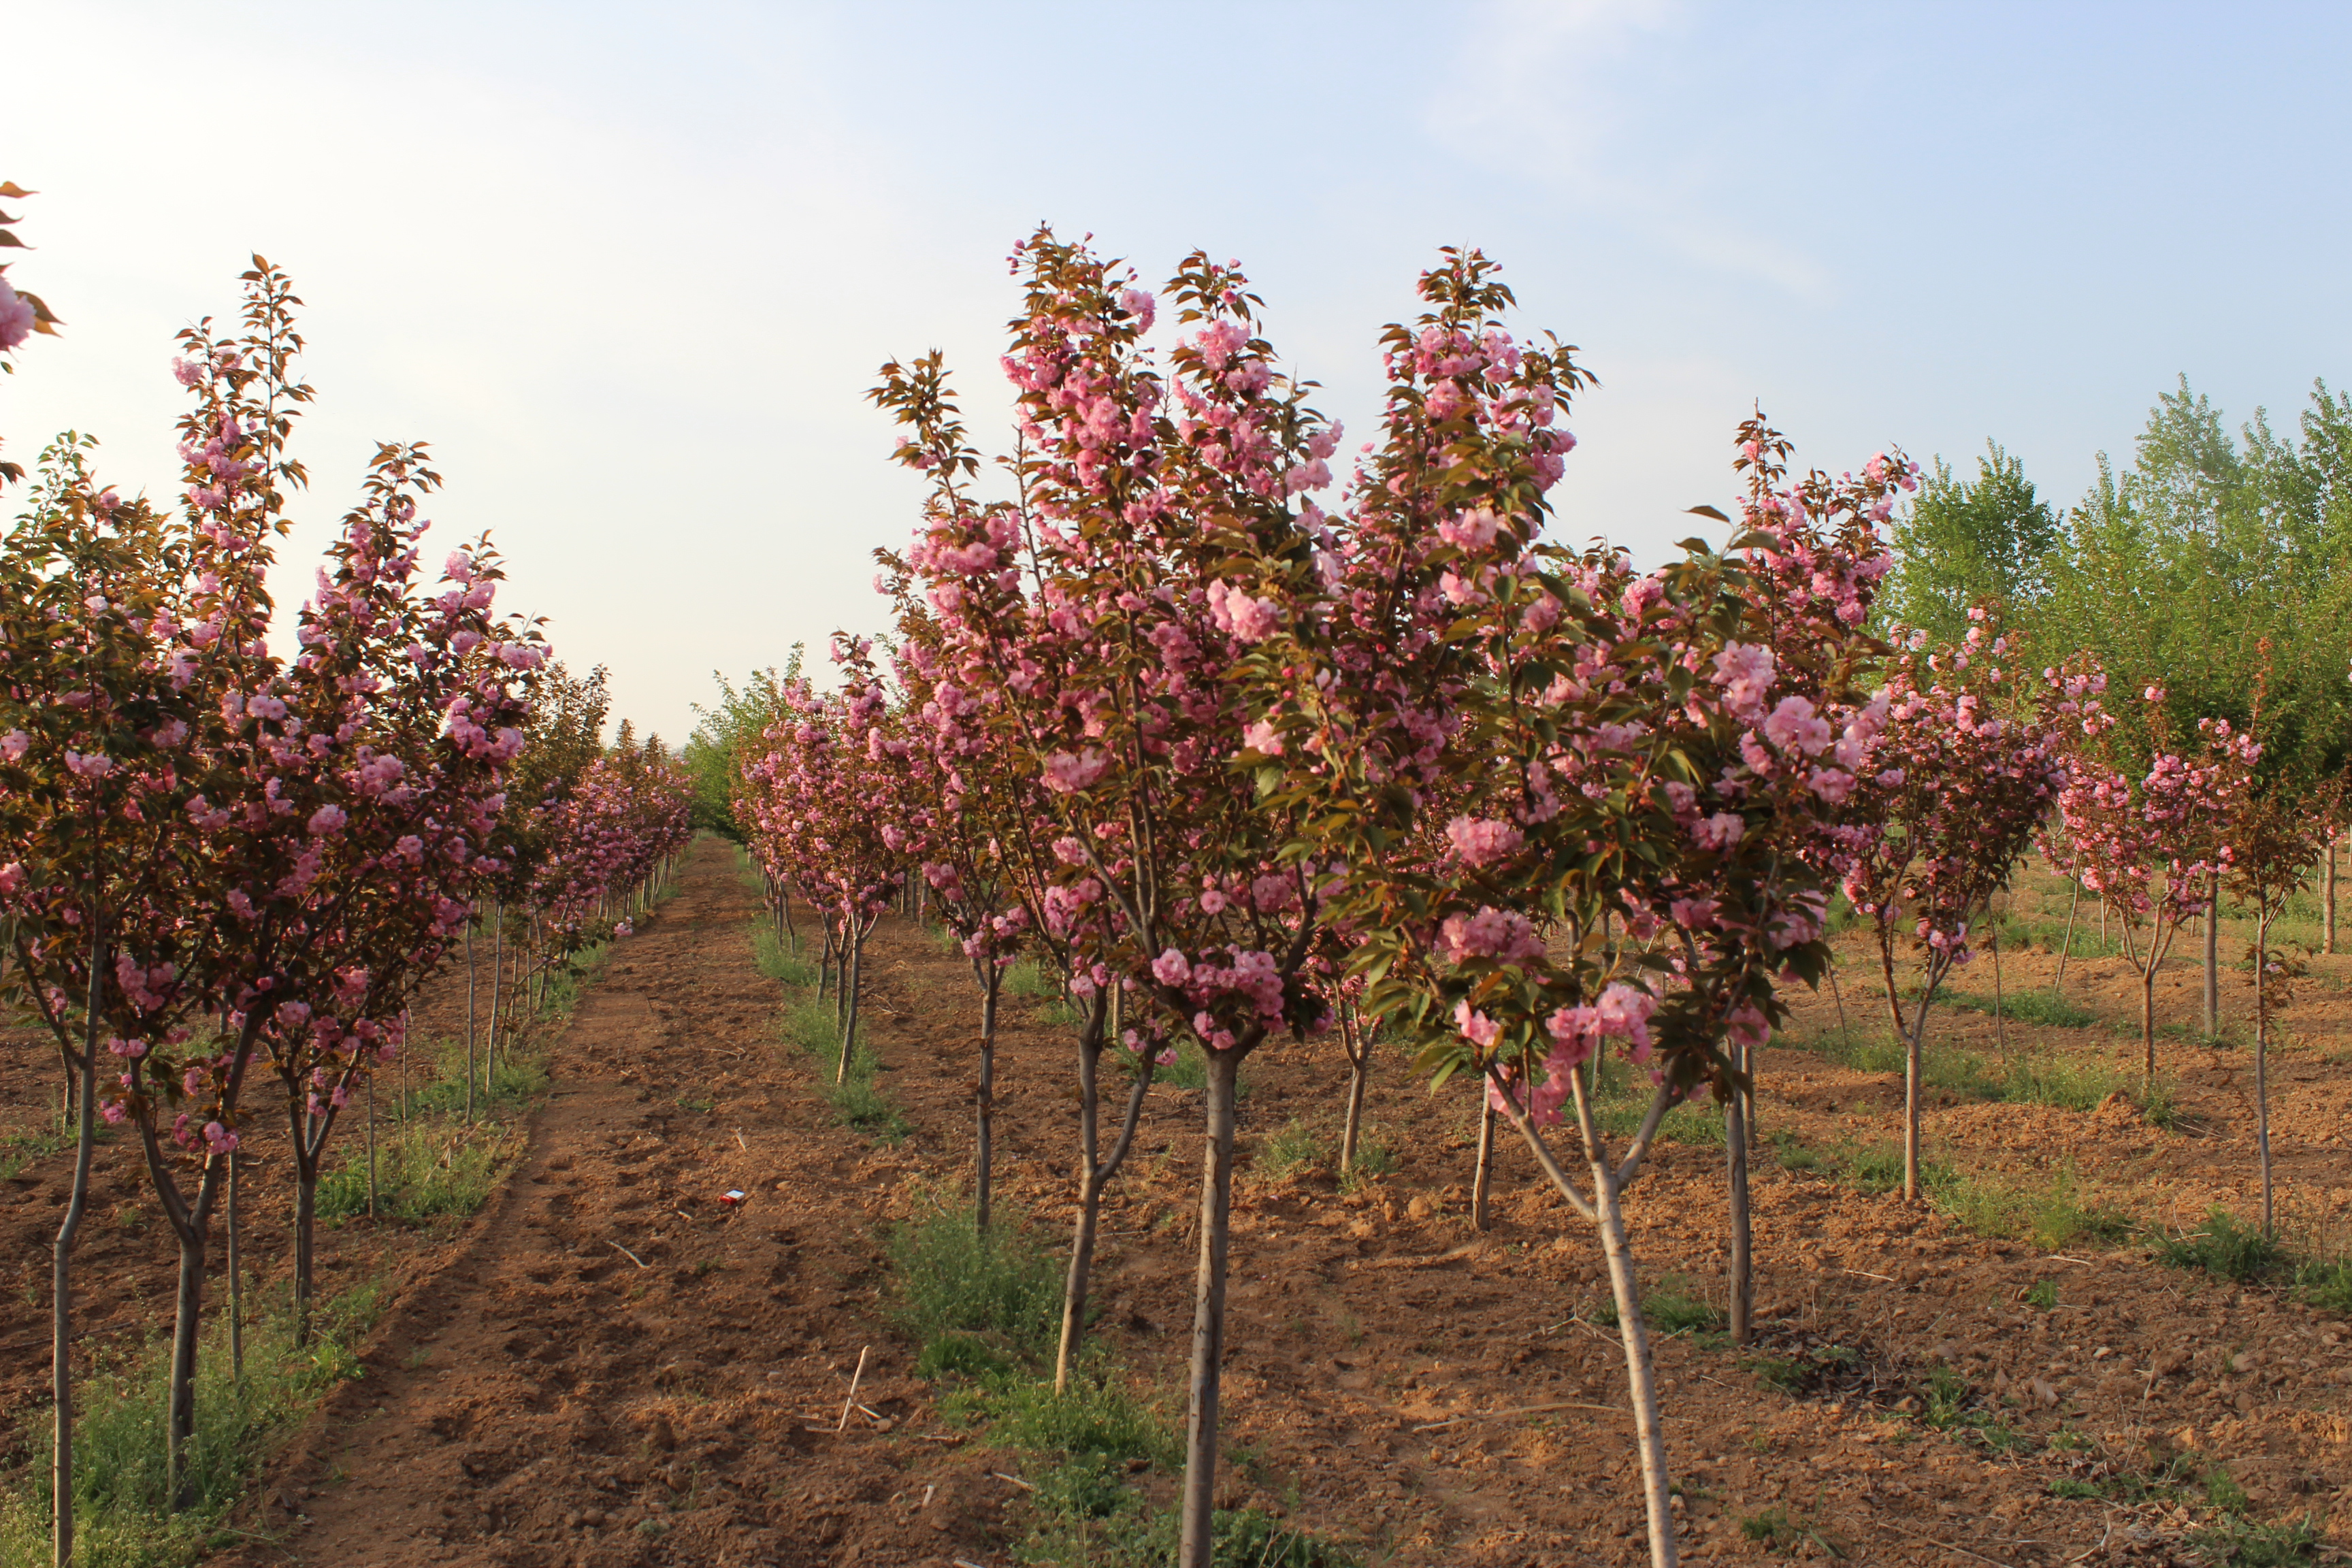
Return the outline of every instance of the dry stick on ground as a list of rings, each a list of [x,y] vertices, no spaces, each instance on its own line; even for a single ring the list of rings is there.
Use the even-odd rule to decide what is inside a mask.
[[[851,1382],[850,1386],[835,1431],[845,1430],[850,1415],[856,1406],[856,1396],[868,1356],[870,1347],[862,1347]]]

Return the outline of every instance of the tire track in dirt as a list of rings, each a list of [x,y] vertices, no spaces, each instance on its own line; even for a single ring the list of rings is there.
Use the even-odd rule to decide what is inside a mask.
[[[968,1458],[895,1434],[915,1394],[880,1322],[877,1214],[903,1166],[835,1126],[799,1069],[776,1070],[775,984],[756,971],[746,931],[758,908],[730,846],[706,837],[691,852],[677,896],[622,944],[550,1056],[555,1089],[533,1120],[525,1160],[447,1265],[403,1297],[367,1348],[365,1377],[341,1388],[263,1487],[247,1524],[279,1536],[233,1559],[242,1563],[763,1564],[945,1562],[986,1530],[1003,1488]],[[927,1464],[928,1509],[887,1507],[909,1461]],[[872,1345],[852,1429],[835,1435],[851,1363]],[[739,1211],[718,1201],[730,1188],[751,1194]]]

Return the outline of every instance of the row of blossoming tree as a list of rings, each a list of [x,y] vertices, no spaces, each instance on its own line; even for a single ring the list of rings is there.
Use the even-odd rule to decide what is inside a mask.
[[[1483,255],[1452,251],[1419,282],[1424,314],[1384,335],[1385,417],[1335,509],[1321,504],[1340,439],[1261,333],[1261,303],[1237,268],[1195,254],[1158,295],[1122,267],[1042,229],[1015,252],[1027,293],[1003,365],[1016,390],[1016,445],[992,463],[971,442],[939,355],[887,367],[875,396],[902,425],[898,460],[929,477],[925,519],[905,552],[882,555],[897,629],[886,659],[864,638],[835,637],[836,685],[783,682],[774,724],[740,773],[737,806],[781,922],[795,896],[819,914],[826,973],[840,976],[846,1060],[865,934],[913,879],[961,942],[981,992],[976,1119],[980,1223],[988,1224],[994,1022],[1005,968],[1026,954],[1058,969],[1076,1016],[1077,1196],[1057,1382],[1072,1373],[1102,1193],[1124,1162],[1154,1069],[1187,1037],[1206,1059],[1200,1246],[1180,1563],[1209,1562],[1239,1065],[1276,1030],[1318,1034],[1361,1014],[1412,1039],[1433,1085],[1470,1079],[1601,1243],[1623,1336],[1654,1562],[1676,1560],[1666,1458],[1623,1205],[1668,1110],[1705,1096],[1724,1108],[1736,1332],[1748,1331],[1746,1154],[1756,1058],[1796,985],[1823,978],[1830,900],[1843,889],[1878,938],[1906,1066],[1906,1189],[1916,1196],[1920,1053],[1936,991],[1982,939],[1994,899],[2036,839],[2145,931],[2148,963],[2235,864],[2257,745],[2221,726],[2135,772],[2114,745],[2096,670],[2054,665],[2034,677],[1990,605],[1957,646],[1870,635],[1872,597],[1890,562],[1881,531],[1916,468],[1884,453],[1846,476],[1793,470],[1789,444],[1758,417],[1737,433],[1740,510],[1724,551],[1695,540],[1652,572],[1603,545],[1571,551],[1544,535],[1584,373],[1558,341],[1514,335],[1510,295]],[[1619,1050],[1651,1083],[1648,1109],[1629,1139],[1603,1134],[1588,1067]],[[1118,1127],[1104,1138],[1099,1064],[1113,1050],[1134,1058]],[[2278,834],[2272,882],[2307,873],[2318,839]],[[1906,939],[1926,959],[1925,992],[1904,1014],[1894,954]],[[1170,300],[1180,330],[1164,352],[1146,342]],[[1356,1092],[1364,1068],[1359,1030],[1342,1026]]]
[[[291,650],[273,648],[269,572],[304,473],[288,441],[311,390],[296,377],[295,298],[284,273],[256,257],[239,321],[188,328],[173,369],[191,403],[179,426],[185,482],[173,504],[123,497],[94,473],[89,437],[62,436],[44,452],[0,555],[0,1005],[42,1025],[68,1078],[77,1122],[72,1186],[52,1258],[55,1555],[73,1554],[72,1260],[90,1192],[95,1128],[100,1117],[130,1134],[178,1247],[179,1265],[165,1422],[168,1499],[184,1496],[195,1424],[197,1330],[215,1222],[240,1142],[259,1118],[283,1119],[293,1158],[296,1334],[310,1331],[313,1197],[331,1139],[355,1091],[403,1047],[410,1000],[470,931],[475,910],[516,869],[518,835],[505,829],[509,785],[530,742],[544,647],[537,626],[493,609],[503,567],[486,537],[448,553],[436,581],[424,568],[422,501],[439,483],[422,445],[382,446],[292,626]],[[635,756],[570,779],[541,778],[534,892],[550,922],[576,927],[588,899],[616,907],[681,843],[685,789],[673,773]],[[0,279],[0,351],[55,321]]]

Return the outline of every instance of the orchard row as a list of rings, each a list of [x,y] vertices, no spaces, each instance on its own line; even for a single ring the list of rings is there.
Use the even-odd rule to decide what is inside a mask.
[[[293,652],[273,649],[269,573],[304,474],[289,439],[312,390],[297,378],[296,299],[283,272],[255,258],[238,321],[188,328],[172,368],[190,400],[178,426],[184,486],[174,505],[123,497],[93,473],[90,439],[65,435],[45,450],[0,559],[0,1002],[47,1027],[79,1115],[73,1192],[55,1246],[54,1301],[56,1561],[74,1551],[70,1270],[100,1118],[133,1140],[178,1246],[179,1277],[167,1429],[167,1492],[184,1489],[195,1419],[197,1332],[212,1230],[240,1142],[257,1116],[282,1120],[293,1154],[295,1332],[308,1335],[314,1193],[342,1110],[407,1041],[411,1001],[455,952],[489,935],[503,991],[526,991],[583,946],[604,939],[683,847],[688,829],[685,781],[659,746],[602,748],[603,674],[575,681],[550,662],[539,626],[494,608],[504,569],[487,536],[425,567],[424,501],[438,484],[422,445],[383,445],[293,625]],[[50,319],[0,280],[0,349],[14,351]]]
[[[1016,961],[1058,972],[1076,1011],[1078,1189],[1057,1379],[1067,1380],[1083,1323],[1099,1199],[1129,1152],[1153,1074],[1187,1040],[1206,1058],[1204,1156],[1181,1564],[1209,1562],[1239,1064],[1276,1031],[1338,1034],[1360,1104],[1371,1026],[1402,1036],[1433,1086],[1467,1079],[1519,1135],[1606,1254],[1631,1384],[1653,1562],[1676,1561],[1670,1477],[1622,1203],[1669,1109],[1705,1095],[1727,1116],[1734,1331],[1745,1335],[1749,1299],[1744,1131],[1754,1061],[1796,987],[1822,979],[1832,900],[1842,892],[1874,935],[1909,1062],[1906,1186],[1916,1195],[1921,1043],[1938,987],[1983,939],[1990,903],[2032,848],[2108,907],[2144,979],[2150,1075],[2155,969],[2224,886],[2256,910],[2265,999],[2285,967],[2267,947],[2271,922],[2342,821],[2342,792],[2264,773],[2260,732],[2215,720],[2173,734],[2159,688],[2122,698],[2087,656],[2027,646],[1986,603],[1950,646],[1874,618],[1889,518],[1918,470],[1886,452],[1842,475],[1794,469],[1790,443],[1758,417],[1738,429],[1733,464],[1746,489],[1725,549],[1696,542],[1650,572],[1612,548],[1564,549],[1544,532],[1584,374],[1559,342],[1514,333],[1510,295],[1483,255],[1452,251],[1419,281],[1424,313],[1384,333],[1385,417],[1331,503],[1341,433],[1282,370],[1245,277],[1197,253],[1159,293],[1120,266],[1042,229],[1015,254],[1027,295],[1003,362],[1017,398],[1013,447],[991,464],[971,440],[939,356],[886,367],[874,397],[903,430],[896,457],[929,486],[912,543],[880,557],[896,626],[886,646],[837,635],[838,681],[822,690],[794,668],[733,736],[733,815],[765,874],[776,919],[813,906],[849,1058],[865,936],[895,900],[929,911],[960,939],[980,992],[976,1174],[981,1224],[988,1225],[993,1036],[1000,986]],[[1591,1070],[1604,1050],[1628,1056],[1654,1088],[1639,1131],[1614,1144],[1596,1123]],[[1906,947],[1924,961],[1924,991],[1906,1012],[1894,967]],[[1146,342],[1172,310],[1172,347]]]

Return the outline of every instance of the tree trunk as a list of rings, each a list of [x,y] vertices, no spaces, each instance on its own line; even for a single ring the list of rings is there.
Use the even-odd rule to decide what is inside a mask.
[[[476,1000],[475,922],[469,920],[466,931],[467,1076],[465,1104],[465,1118],[469,1124],[475,1118],[476,1041]]]
[[[1490,1100],[1482,1096],[1473,1188],[1472,1215],[1474,1228],[1482,1232],[1489,1228],[1489,1202],[1495,1151],[1496,1113]]]
[[[1995,1005],[1994,1015],[1996,1025],[1997,1047],[2005,1065],[2008,1058],[2009,1049],[2006,1037],[2004,990],[2000,960],[2000,933],[1995,924],[1988,932],[1995,989]]]
[[[493,979],[484,1068],[486,1096],[495,1098],[496,1068],[500,1035],[501,1005],[507,994],[505,963],[503,908],[502,901],[494,907]]]
[[[1654,1371],[1631,1249],[1626,1236],[1620,1194],[1604,1160],[1591,1162],[1602,1243],[1618,1313],[1642,1467],[1648,1539],[1653,1568],[1675,1568],[1678,1559]]]
[[[54,1563],[57,1568],[68,1568],[75,1548],[70,1310],[70,1265],[80,1226],[87,1212],[94,1151],[95,1060],[106,953],[93,934],[90,991],[86,1012],[84,1043],[76,1067],[79,1074],[75,1164],[68,1203],[54,1243],[52,1286],[52,1379],[54,1437],[52,1467]]]
[[[1924,1037],[1932,996],[1941,977],[1931,963],[1926,984],[1912,1018],[1911,1028],[1905,1038],[1906,1058],[1904,1154],[1905,1158],[1904,1195],[1907,1203],[1916,1203],[1919,1197],[1920,1122],[1923,1097]]]
[[[1746,1344],[1750,1341],[1753,1289],[1751,1258],[1752,1233],[1748,1185],[1748,1151],[1743,1093],[1736,1089],[1726,1098],[1725,1108],[1730,1219],[1729,1329],[1735,1343]]]
[[[2336,879],[2337,876],[2336,835],[2331,833],[2327,836],[2323,871],[2323,952],[2331,955],[2336,953]]]
[[[1235,1121],[1235,1086],[1241,1052],[1207,1050],[1206,1057],[1206,1111],[1195,1314],[1190,1376],[1190,1406],[1178,1568],[1211,1568],[1215,1474],[1218,1458],[1219,1405]]]
[[[314,1289],[314,1242],[315,1193],[318,1177],[318,1155],[314,1153],[306,1159],[298,1155],[295,1164],[296,1185],[294,1216],[294,1294],[295,1314],[294,1341],[297,1347],[308,1346],[310,1339]]]
[[[2209,1040],[2218,1039],[2221,1033],[2219,1008],[2219,950],[2220,888],[2218,872],[2209,873],[2209,901],[2204,920],[2203,942],[2203,1015],[2205,1033]]]
[[[2142,972],[2143,1012],[2144,1074],[2147,1087],[2152,1089],[2157,1073],[2157,1062],[2154,994],[2157,961],[2152,950]]]
[[[977,966],[982,968],[982,1012],[978,1079],[976,1088],[976,1144],[975,1176],[977,1228],[984,1234],[992,1224],[993,1051],[1002,971],[990,954]]]
[[[2273,1171],[2267,1095],[2267,995],[2263,967],[2267,951],[2268,919],[2263,919],[2258,926],[2255,957],[2256,1017],[2255,1057],[2257,1140],[2261,1183],[2262,1231],[2266,1239],[2274,1237]]]
[[[1360,1142],[1362,1116],[1367,1093],[1370,1059],[1370,1043],[1362,1027],[1361,1018],[1351,1004],[1343,1004],[1341,1021],[1343,1048],[1348,1052],[1350,1068],[1349,1090],[1339,1163],[1342,1173],[1353,1171]]]
[[[226,1180],[226,1270],[228,1277],[229,1326],[233,1381],[241,1384],[244,1379],[243,1342],[240,1168],[244,1162],[236,1152],[231,1151]]]
[[[1107,1009],[1105,995],[1098,990],[1091,1000],[1080,1035],[1080,1191],[1069,1268],[1066,1276],[1061,1335],[1056,1358],[1055,1385],[1057,1394],[1067,1388],[1083,1336],[1101,1195],[1129,1153],[1155,1069],[1152,1060],[1144,1058],[1129,1090],[1119,1131],[1108,1156],[1098,1157],[1098,1072]]]
[[[2071,941],[2081,889],[2080,882],[2073,882],[2068,918],[2053,993],[2062,992],[2064,973],[2071,949]]]
[[[846,977],[843,986],[844,1000],[841,1051],[836,1084],[845,1083],[854,1054],[862,970],[862,950],[866,932],[866,929],[853,927],[853,933],[847,940]]]
[[[1892,953],[1891,939],[1882,932],[1880,952],[1887,1004],[1895,1038],[1899,1040],[1907,1037],[1908,1031],[1900,1006]]]
[[[376,1100],[374,1085],[374,1071],[371,1069],[368,1076],[367,1141],[369,1216],[372,1222],[378,1218],[378,1173],[376,1149]]]

